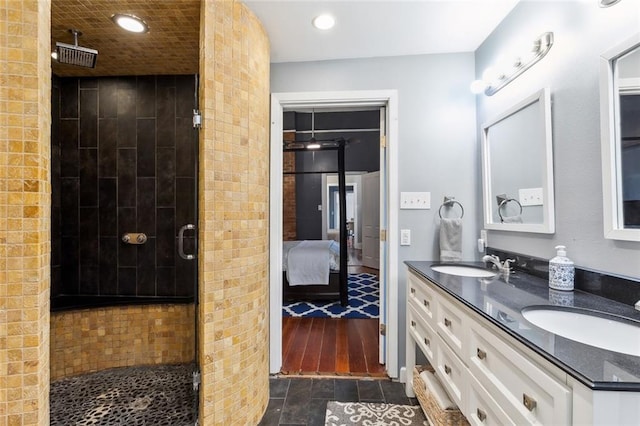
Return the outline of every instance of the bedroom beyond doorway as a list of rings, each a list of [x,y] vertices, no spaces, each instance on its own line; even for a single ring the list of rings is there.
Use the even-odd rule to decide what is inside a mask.
[[[376,268],[368,268],[363,265],[363,253],[379,252],[379,240],[364,239],[368,232],[379,234],[380,209],[379,184],[381,126],[384,109],[371,108],[364,110],[337,111],[306,109],[284,112],[283,141],[283,248],[298,241],[332,241],[345,250],[340,250],[340,256],[346,253],[348,276],[348,303],[325,299],[326,289],[314,282],[304,293],[296,289],[295,298],[291,290],[293,285],[299,288],[299,283],[288,282],[289,272],[283,275],[285,286],[283,311],[282,374],[348,375],[371,377],[386,377],[385,366],[379,363],[379,301],[378,264],[368,265]],[[299,267],[291,263],[293,255],[285,248],[283,268],[290,271]],[[332,141],[344,141],[344,156],[332,149]],[[374,175],[376,185],[366,187],[364,182],[369,175]],[[367,251],[366,243],[376,245]],[[341,261],[332,265],[342,267]],[[315,287],[320,293],[312,293]]]

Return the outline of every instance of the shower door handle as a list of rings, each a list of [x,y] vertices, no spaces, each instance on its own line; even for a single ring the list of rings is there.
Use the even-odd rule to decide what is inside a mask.
[[[186,260],[193,260],[196,256],[193,254],[185,254],[184,249],[184,232],[187,230],[194,230],[196,225],[190,224],[186,224],[180,228],[178,236],[178,250],[180,257]]]

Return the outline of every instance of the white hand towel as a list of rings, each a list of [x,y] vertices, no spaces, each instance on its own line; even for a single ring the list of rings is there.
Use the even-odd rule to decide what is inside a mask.
[[[441,383],[434,374],[429,371],[423,371],[420,373],[420,377],[425,384],[426,388],[434,397],[439,407],[443,410],[454,408],[457,408],[456,404],[452,401],[446,391],[443,387]]]
[[[522,217],[519,215],[515,215],[517,216],[502,217],[502,222],[505,223],[523,223]]]
[[[440,222],[440,261],[462,261],[462,218],[442,218]]]

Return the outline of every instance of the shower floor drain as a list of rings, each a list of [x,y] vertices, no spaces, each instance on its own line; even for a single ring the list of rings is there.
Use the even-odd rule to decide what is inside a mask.
[[[59,380],[51,383],[50,402],[51,426],[75,425],[79,426],[90,425],[137,425],[172,426],[193,425],[195,421],[195,394],[193,390],[192,376],[195,366],[191,365],[116,368]]]

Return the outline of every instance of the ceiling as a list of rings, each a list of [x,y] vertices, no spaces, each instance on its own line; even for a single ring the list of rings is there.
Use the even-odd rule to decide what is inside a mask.
[[[486,38],[516,4],[519,0],[415,0],[411,1],[391,0],[366,1],[362,0],[322,1],[298,0],[249,0],[244,1],[263,23],[271,41],[271,62],[315,61],[319,60],[408,55],[475,51]],[[312,19],[322,13],[330,13],[336,18],[336,25],[331,31],[321,31],[311,25]]]
[[[68,30],[73,28],[83,32],[78,41],[78,45],[98,50],[97,64],[94,69],[62,64],[52,61],[52,70],[55,75],[62,76],[164,75],[198,74],[200,0],[51,0],[51,44],[53,49],[57,41],[73,45],[73,37]],[[111,16],[116,13],[128,13],[143,18],[150,28],[149,32],[145,34],[130,33],[119,28],[111,20]]]
[[[271,42],[271,62],[311,61],[335,59],[474,51],[519,0],[419,0],[409,1],[391,0],[381,1],[346,0],[338,1],[284,0],[248,0],[244,2],[256,14],[263,24]],[[77,44],[99,51],[95,69],[79,67],[52,62],[53,73],[60,76],[88,76],[174,74],[198,74],[200,0],[52,0],[52,48],[57,41],[73,45],[73,38],[68,29],[75,28],[83,33]],[[145,34],[128,33],[115,25],[110,18],[114,13],[129,13],[143,18],[151,30]],[[336,17],[336,26],[327,33],[313,28],[310,21],[321,12],[329,12]]]

